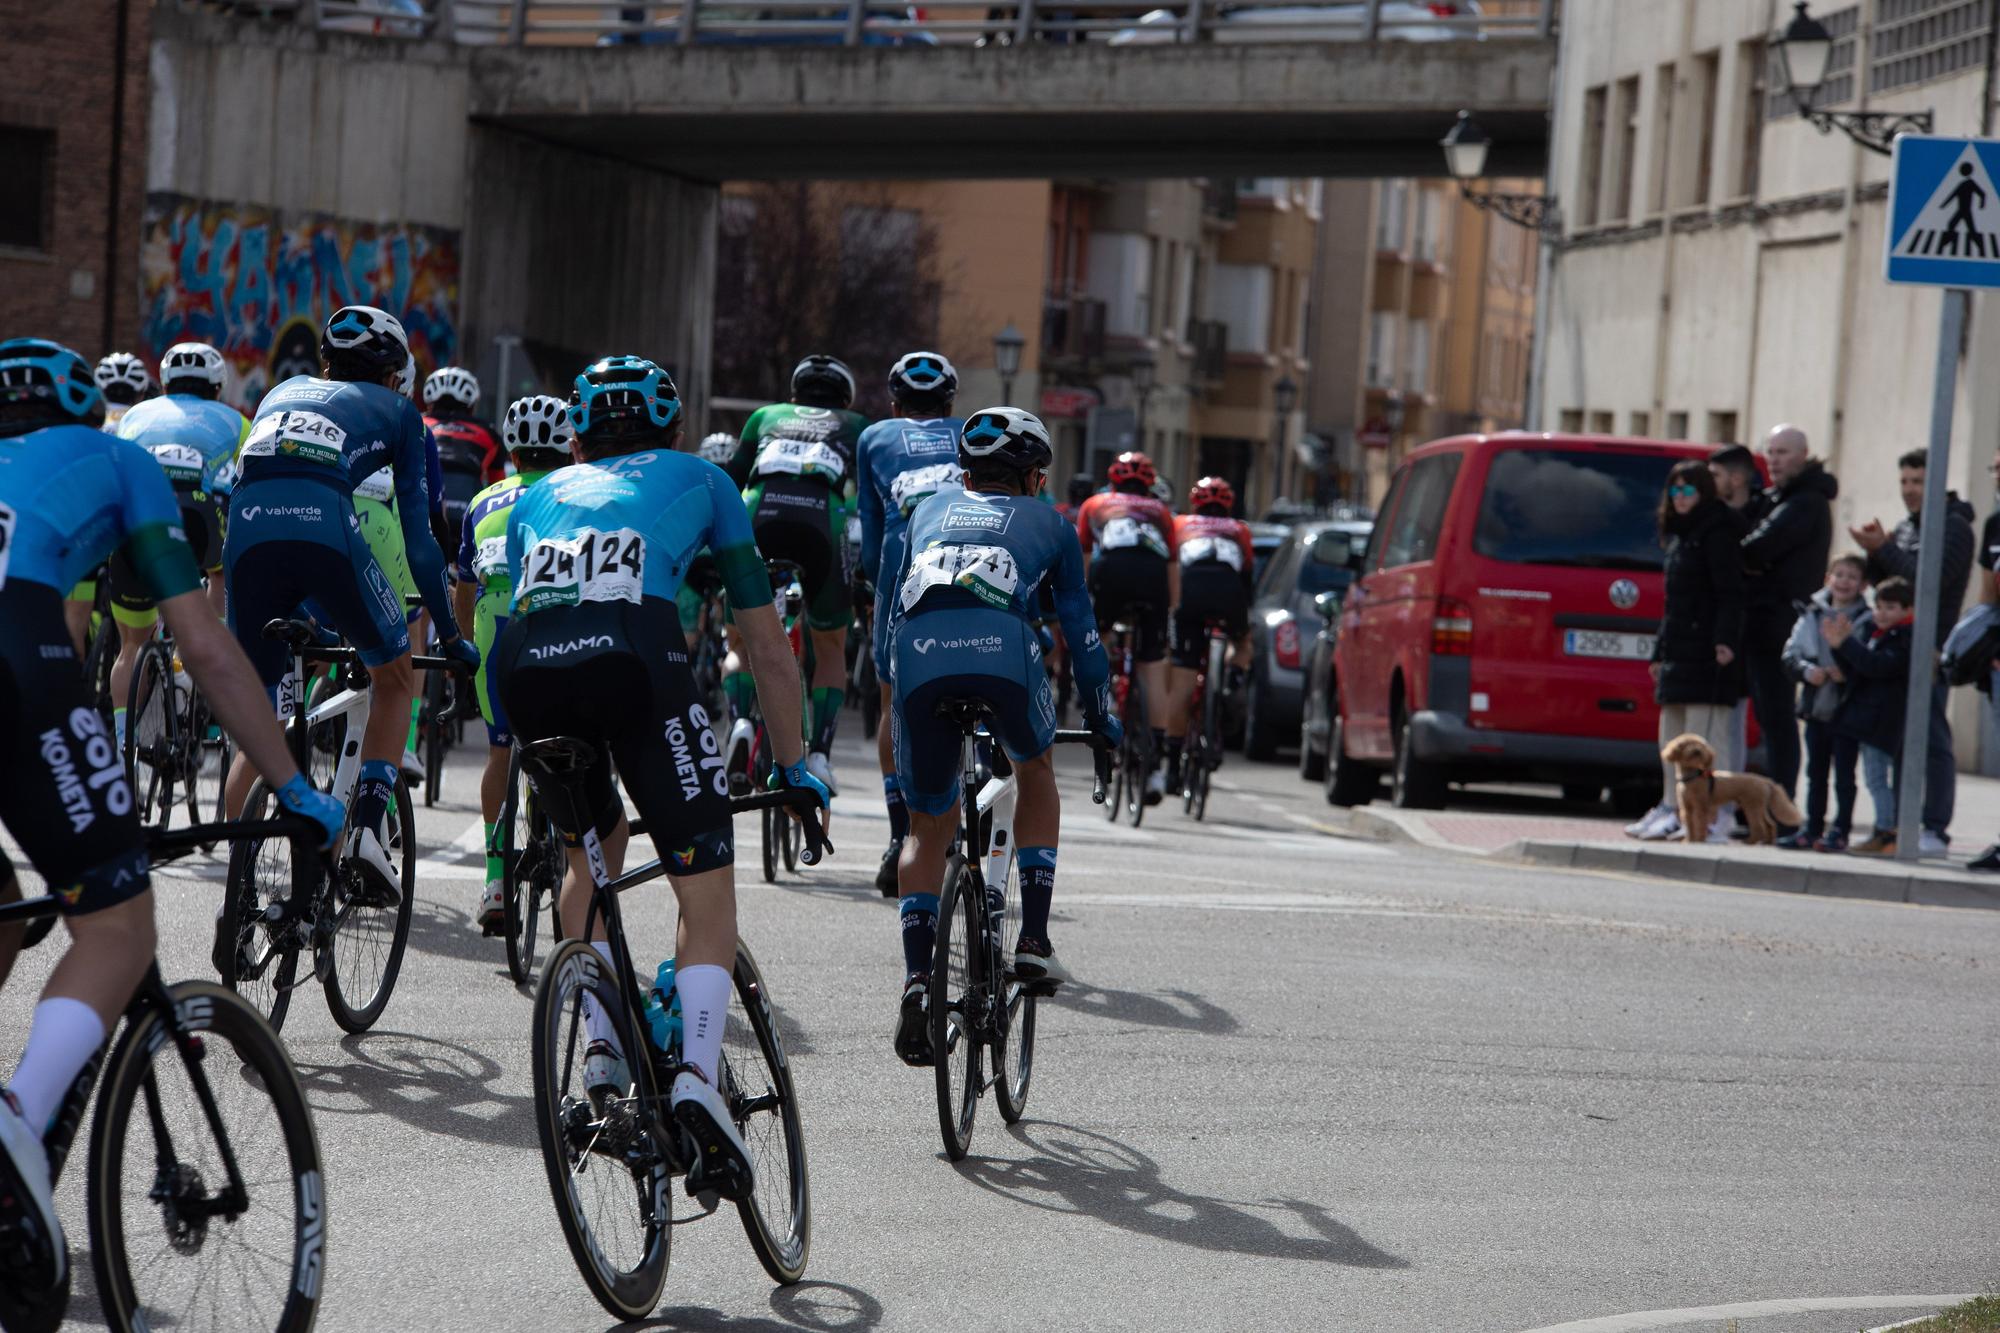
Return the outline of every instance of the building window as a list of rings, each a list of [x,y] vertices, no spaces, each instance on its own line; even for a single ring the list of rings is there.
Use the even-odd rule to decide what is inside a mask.
[[[1420,185],[1415,189],[1415,220],[1412,247],[1415,259],[1425,262],[1435,262],[1438,258],[1438,252],[1435,199],[1433,191]]]
[[[0,193],[0,246],[40,251],[49,249],[53,163],[55,155],[55,134],[53,130],[0,125],[0,177],[9,187]]]
[[[1690,203],[1697,206],[1709,204],[1712,194],[1712,176],[1718,94],[1719,52],[1711,51],[1693,57],[1692,93],[1699,118],[1699,132],[1693,147],[1696,157],[1693,165]]]
[[[1154,245],[1152,238],[1134,233],[1094,231],[1089,235],[1088,294],[1106,303],[1106,331],[1113,336],[1142,339],[1151,336]]]
[[[1376,244],[1379,250],[1400,252],[1405,246],[1405,222],[1410,184],[1407,180],[1398,179],[1385,182],[1381,185],[1377,219]]]
[[[1655,85],[1655,106],[1652,142],[1652,179],[1650,187],[1649,211],[1658,214],[1667,208],[1670,197],[1672,130],[1677,72],[1673,62],[1657,67]]]
[[[1684,411],[1674,411],[1667,414],[1665,437],[1674,440],[1685,440],[1688,436],[1688,413]]]
[[[1710,411],[1708,415],[1708,441],[1717,444],[1737,443],[1738,415],[1735,411]]]
[[[1428,393],[1430,385],[1431,357],[1431,339],[1430,326],[1428,320],[1414,319],[1409,322],[1408,343],[1408,357],[1404,377],[1404,388],[1409,392]]]
[[[1844,9],[1817,16],[1834,40],[1823,82],[1810,104],[1815,110],[1842,105],[1854,99],[1859,5],[1851,5]],[[1799,113],[1794,97],[1768,92],[1765,98],[1763,118],[1768,122],[1796,117]],[[1778,90],[1785,86],[1783,71],[1778,63],[1783,57],[1772,45],[1765,50],[1763,86],[1767,90]]]
[[[1583,425],[1583,413],[1581,409],[1570,408],[1561,410],[1559,417],[1559,425],[1562,433],[1574,435],[1582,433]]]
[[[1871,94],[1883,93],[1949,76],[1984,64],[1993,18],[1992,0],[1879,0],[1871,39],[1868,87]]]
[[[1606,117],[1607,88],[1601,86],[1586,90],[1579,160],[1579,226],[1595,226],[1599,220],[1599,192]]]
[[[1628,434],[1635,437],[1647,437],[1650,433],[1650,413],[1646,411],[1634,411],[1629,414],[1628,425]]]
[[[1593,434],[1608,435],[1615,433],[1615,414],[1610,411],[1598,410],[1590,412],[1590,429]]]
[[[1630,217],[1633,195],[1633,185],[1639,126],[1639,78],[1635,76],[1619,80],[1616,86],[1613,124],[1617,133],[1615,148],[1617,155],[1612,172],[1612,195],[1603,213],[1607,221],[1623,221]]]
[[[1370,315],[1368,354],[1366,369],[1366,385],[1372,388],[1392,388],[1395,374],[1396,318],[1394,312],[1378,311]]]
[[[1262,354],[1270,350],[1268,338],[1272,326],[1273,270],[1265,265],[1217,264],[1213,270],[1214,303],[1210,313],[1227,325],[1227,346],[1231,352]]]

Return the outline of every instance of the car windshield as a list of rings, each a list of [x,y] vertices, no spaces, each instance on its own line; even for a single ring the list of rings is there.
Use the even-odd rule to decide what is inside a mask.
[[[1473,542],[1478,555],[1504,562],[1627,570],[1660,570],[1665,558],[1657,536],[1657,511],[1666,478],[1679,455],[1575,449],[1538,450],[1518,449],[1498,453],[1489,469]]]

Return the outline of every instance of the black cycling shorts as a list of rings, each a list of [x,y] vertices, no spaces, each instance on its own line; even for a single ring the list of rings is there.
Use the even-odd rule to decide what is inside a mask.
[[[825,482],[812,478],[778,475],[759,479],[750,509],[757,548],[766,561],[786,560],[798,566],[806,603],[807,626],[816,630],[843,629],[854,620],[844,552],[843,533],[837,530],[838,515],[833,492]]]
[[[65,915],[86,915],[128,901],[149,889],[148,859],[130,788],[109,722],[93,707],[64,620],[62,595],[51,587],[19,581],[0,587],[0,819],[61,903]]]
[[[449,538],[449,545],[444,547],[446,551],[455,553],[458,549],[462,531],[462,524],[471,502],[486,484],[481,473],[445,467],[442,471],[442,489],[441,506]]]
[[[592,744],[599,756],[585,778],[585,810],[573,814],[553,800],[548,803],[570,845],[580,843],[587,823],[602,837],[615,828],[625,812],[613,781],[614,765],[670,874],[693,875],[734,863],[733,824],[722,750],[692,674],[675,603],[650,600],[640,603],[593,603],[556,607],[510,618],[493,651],[497,687],[518,745],[565,735]]]
[[[1167,559],[1151,552],[1135,549],[1121,549],[1103,553],[1094,560],[1089,572],[1089,589],[1102,631],[1115,621],[1130,624],[1134,630],[1133,647],[1134,660],[1143,663],[1159,661],[1166,656],[1169,594]]]
[[[1174,612],[1172,662],[1181,667],[1198,670],[1206,665],[1207,625],[1212,622],[1222,622],[1232,642],[1249,632],[1249,595],[1240,572],[1217,560],[1183,567],[1181,577],[1180,603]]]
[[[223,520],[221,503],[209,494],[176,488],[176,496],[180,504],[182,529],[198,570],[217,577],[223,564]],[[106,575],[113,606],[131,617],[142,617],[155,609],[155,602],[123,547],[106,562]]]

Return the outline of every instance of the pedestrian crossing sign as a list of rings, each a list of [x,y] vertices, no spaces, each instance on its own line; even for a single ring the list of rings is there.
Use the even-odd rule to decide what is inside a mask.
[[[1885,276],[1890,283],[1966,288],[2000,288],[2000,192],[1996,192],[1995,178],[2000,176],[2000,140],[1901,135],[1894,142]]]

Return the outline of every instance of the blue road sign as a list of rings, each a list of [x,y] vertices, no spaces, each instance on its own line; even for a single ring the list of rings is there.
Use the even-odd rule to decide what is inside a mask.
[[[2000,192],[1996,192],[1995,178],[2000,176],[2000,140],[1904,135],[1895,139],[1884,276],[1892,283],[1963,288],[2000,288]]]

